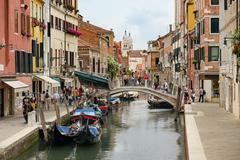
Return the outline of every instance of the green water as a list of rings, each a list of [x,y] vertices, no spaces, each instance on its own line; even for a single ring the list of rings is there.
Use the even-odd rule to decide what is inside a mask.
[[[121,107],[117,110],[115,110],[109,115],[105,121],[105,126],[103,129],[103,133],[101,141],[99,144],[91,145],[83,145],[77,146],[73,144],[58,146],[45,146],[40,142],[36,144],[30,149],[22,155],[18,157],[18,160],[184,160],[183,127],[183,120],[181,117],[177,123],[174,121],[175,113],[171,111],[166,112],[151,110],[147,109],[147,101],[134,101],[129,106]]]

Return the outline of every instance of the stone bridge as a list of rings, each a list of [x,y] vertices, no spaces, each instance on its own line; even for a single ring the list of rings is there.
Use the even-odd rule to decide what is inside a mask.
[[[148,87],[134,86],[123,86],[125,87],[120,87],[113,89],[112,89],[109,91],[97,94],[97,96],[104,95],[108,95],[106,94],[112,95],[124,92],[133,91],[140,92],[152,95],[162,99],[170,103],[171,105],[176,106],[177,104],[177,95],[167,94],[169,93],[163,93],[162,91],[153,89],[153,88]]]

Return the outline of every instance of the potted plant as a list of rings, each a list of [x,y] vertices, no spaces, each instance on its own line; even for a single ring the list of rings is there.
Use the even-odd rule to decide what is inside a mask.
[[[240,54],[240,29],[238,29],[238,31],[237,29],[233,35],[233,41],[232,39],[233,47],[233,53],[236,54]]]
[[[194,59],[192,63],[195,64],[199,63],[198,62],[198,61]]]
[[[237,59],[237,65],[240,66],[240,55]]]

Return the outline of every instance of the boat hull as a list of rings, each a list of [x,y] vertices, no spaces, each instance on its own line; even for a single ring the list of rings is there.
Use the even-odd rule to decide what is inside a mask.
[[[171,104],[166,101],[160,101],[148,100],[149,105],[148,108],[151,109],[174,109],[174,108]]]

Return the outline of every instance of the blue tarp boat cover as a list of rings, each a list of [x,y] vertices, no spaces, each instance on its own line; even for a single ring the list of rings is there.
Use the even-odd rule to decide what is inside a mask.
[[[85,109],[76,109],[74,113],[73,112],[73,116],[78,116],[82,114],[92,116],[96,116],[96,111],[92,108],[87,108]]]
[[[92,135],[95,136],[95,137],[99,135],[99,131],[97,127],[93,126],[89,126],[89,130]]]
[[[70,128],[68,126],[64,126],[58,125],[57,128],[62,135],[65,135],[70,133]]]

